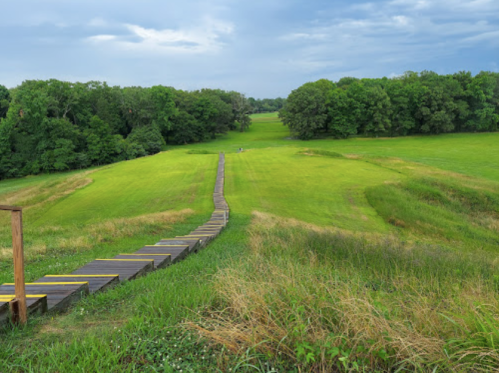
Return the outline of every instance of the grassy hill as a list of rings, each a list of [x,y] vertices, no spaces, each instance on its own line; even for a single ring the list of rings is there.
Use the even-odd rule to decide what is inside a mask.
[[[230,227],[205,251],[172,267],[81,302],[67,315],[35,320],[24,330],[1,334],[0,372],[22,370],[48,371],[78,368],[82,371],[179,371],[251,370],[250,361],[261,371],[320,371],[361,369],[385,371],[399,369],[431,371],[486,369],[499,362],[495,346],[499,343],[498,314],[499,174],[498,134],[465,134],[396,138],[298,141],[289,138],[289,133],[274,114],[255,115],[248,133],[231,132],[211,142],[171,148],[157,155],[79,172],[38,176],[0,182],[0,203],[25,205],[25,238],[28,281],[48,273],[61,275],[97,257],[111,257],[168,236],[186,233],[206,219],[213,207],[211,199],[219,150],[226,152],[226,197],[231,208]],[[8,215],[0,217],[0,282],[12,281]]]

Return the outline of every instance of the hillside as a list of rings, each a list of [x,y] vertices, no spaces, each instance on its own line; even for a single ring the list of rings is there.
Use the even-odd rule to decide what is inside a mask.
[[[167,369],[166,358],[174,356],[185,371],[214,371],[216,365],[223,371],[238,364],[242,371],[252,371],[243,362],[268,363],[280,371],[327,371],[334,366],[346,370],[359,366],[380,370],[400,368],[430,370],[437,366],[445,370],[492,367],[499,359],[493,347],[499,340],[497,328],[497,249],[499,241],[499,158],[497,133],[459,134],[389,138],[326,139],[306,141],[294,140],[276,116],[258,114],[246,133],[232,132],[205,143],[171,147],[156,155],[86,170],[0,181],[0,203],[25,205],[25,234],[27,281],[51,272],[65,273],[97,257],[107,257],[133,250],[134,246],[158,241],[163,235],[184,234],[207,218],[213,209],[211,195],[216,178],[217,152],[226,152],[226,198],[232,211],[228,229],[202,253],[147,277],[80,302],[66,315],[36,319],[24,331],[7,331],[1,335],[0,372],[27,368],[27,358],[35,371],[65,370],[75,365],[82,371]],[[12,282],[8,215],[0,217],[0,282]],[[188,339],[199,334],[204,338],[196,345]]]

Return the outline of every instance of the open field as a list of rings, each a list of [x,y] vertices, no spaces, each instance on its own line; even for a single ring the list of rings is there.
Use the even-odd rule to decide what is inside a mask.
[[[250,116],[254,121],[257,120],[261,120],[259,119],[265,120],[269,118],[277,118],[278,116],[278,112],[273,112],[271,113],[261,113],[253,114]]]
[[[450,371],[491,370],[499,364],[495,347],[499,341],[498,319],[499,169],[498,134],[464,134],[405,138],[296,141],[288,138],[289,132],[274,115],[256,115],[248,133],[229,133],[212,142],[172,148],[162,154],[84,171],[0,181],[0,202],[28,206],[24,215],[28,281],[47,273],[64,273],[95,258],[130,251],[167,235],[183,234],[204,221],[213,208],[211,199],[219,150],[226,152],[226,197],[231,208],[230,227],[205,250],[170,268],[81,301],[66,315],[35,320],[24,330],[8,331],[1,335],[0,371],[46,371],[74,369],[81,371],[217,371],[271,371],[392,370]],[[0,217],[0,281],[12,281],[8,216]]]

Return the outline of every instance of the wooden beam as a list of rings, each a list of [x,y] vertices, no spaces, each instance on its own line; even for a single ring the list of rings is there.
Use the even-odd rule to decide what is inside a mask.
[[[11,216],[12,234],[13,251],[14,271],[15,293],[17,304],[14,305],[13,310],[19,313],[18,320],[21,324],[26,324],[27,320],[27,311],[25,287],[24,264],[23,234],[22,223],[22,209],[18,209],[12,210]]]
[[[18,324],[20,321],[20,307],[19,301],[18,299],[14,299],[9,303],[11,318],[12,323],[14,324]]]
[[[22,211],[22,207],[17,206],[1,205],[0,206],[0,210],[15,211]]]

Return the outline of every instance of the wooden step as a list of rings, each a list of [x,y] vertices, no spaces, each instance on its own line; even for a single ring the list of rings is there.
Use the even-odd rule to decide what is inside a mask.
[[[198,239],[193,238],[189,239],[166,238],[165,238],[159,241],[156,245],[186,245],[189,247],[189,251],[191,252],[196,251],[202,246],[202,242]]]
[[[154,259],[154,265],[155,269],[159,269],[167,267],[171,264],[171,257],[172,257],[171,253],[136,253],[132,254],[119,254],[113,258],[120,259]]]
[[[66,310],[70,305],[72,303],[78,300],[83,296],[89,294],[89,289],[88,282],[84,281],[74,282],[70,282],[52,281],[54,282],[34,283],[25,283],[26,295],[45,294],[47,297],[47,305],[48,311],[57,311],[57,312]],[[14,294],[14,284],[4,284],[0,286],[0,295]]]
[[[171,263],[175,263],[185,258],[189,253],[189,246],[185,245],[148,245],[150,246],[145,246],[136,252],[136,254],[169,254],[170,256]]]
[[[48,308],[47,303],[47,295],[43,294],[36,295],[28,295],[26,299],[27,309],[29,315],[37,315],[41,314],[46,313]],[[8,298],[0,298],[0,326],[3,326],[9,322],[10,318],[10,309],[9,304],[10,300],[14,299],[14,297],[11,293]],[[11,299],[7,302],[6,299]]]
[[[65,282],[79,282],[84,281],[88,282],[89,291],[91,294],[96,292],[101,291],[112,288],[119,283],[119,275],[115,274],[101,275],[103,274],[95,275],[79,275],[72,274],[68,275],[47,275],[35,281],[36,282],[52,282],[56,281]]]
[[[189,240],[195,239],[200,241],[199,248],[206,246],[207,244],[211,239],[211,237],[207,235],[188,235],[184,236],[178,236],[174,239]]]
[[[210,233],[212,232],[219,233],[223,230],[223,227],[221,226],[200,226],[194,231],[206,231]]]
[[[131,280],[146,274],[147,273],[153,271],[154,267],[154,260],[140,259],[136,260],[122,259],[98,259],[90,263],[73,272],[74,275],[99,275],[118,274],[120,282],[127,280]]]

